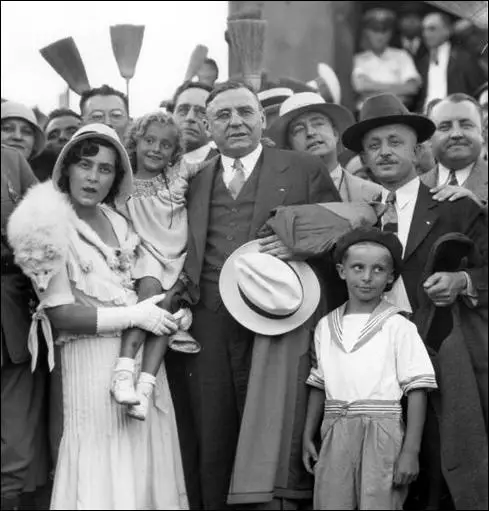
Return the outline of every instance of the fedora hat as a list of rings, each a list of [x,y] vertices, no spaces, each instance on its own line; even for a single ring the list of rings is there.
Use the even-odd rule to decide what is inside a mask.
[[[278,107],[288,98],[294,94],[293,90],[289,88],[283,87],[276,87],[263,90],[258,93],[258,98],[262,106],[265,111],[269,108],[274,107]]]
[[[362,143],[365,136],[371,130],[382,126],[394,124],[402,124],[410,127],[416,132],[418,144],[430,139],[436,128],[433,122],[427,117],[420,115],[410,113],[401,101],[393,94],[386,93],[370,97],[364,103],[359,114],[359,121],[351,126],[343,132],[342,141],[344,146],[349,149],[357,153],[362,152],[363,148]]]
[[[293,330],[303,324],[316,310],[320,297],[320,288],[318,279],[309,265],[303,262],[285,262],[271,255],[260,253],[258,240],[254,240],[242,246],[233,252],[226,261],[220,274],[219,285],[220,294],[226,308],[236,321],[251,331],[264,335],[280,335]]]
[[[345,129],[355,122],[353,115],[347,108],[333,103],[329,103],[324,100],[321,95],[313,92],[303,92],[295,94],[284,101],[280,108],[279,116],[271,126],[269,133],[270,138],[276,143],[279,148],[286,148],[289,146],[288,141],[288,127],[291,121],[303,114],[307,112],[318,112],[323,114],[329,118],[341,136]]]

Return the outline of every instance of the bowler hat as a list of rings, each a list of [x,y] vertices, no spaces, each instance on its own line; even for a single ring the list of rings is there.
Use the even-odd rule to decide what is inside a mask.
[[[418,144],[430,139],[436,129],[435,125],[428,117],[411,113],[395,95],[389,93],[385,93],[370,97],[364,103],[359,114],[359,121],[351,126],[343,132],[342,141],[344,146],[349,149],[357,153],[362,152],[362,143],[365,136],[369,131],[382,126],[396,124],[402,124],[410,127],[416,132]]]
[[[349,126],[354,122],[353,114],[346,108],[340,105],[326,102],[319,94],[311,92],[304,92],[295,94],[286,100],[280,107],[280,115],[275,121],[270,128],[269,135],[279,148],[284,148],[288,147],[287,135],[288,133],[288,127],[292,120],[307,112],[320,112],[330,119],[332,123],[340,135]]]

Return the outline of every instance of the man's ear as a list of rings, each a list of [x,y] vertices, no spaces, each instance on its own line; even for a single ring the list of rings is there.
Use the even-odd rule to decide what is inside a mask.
[[[364,165],[365,167],[366,163],[367,165],[365,155],[364,151],[363,151],[358,154],[358,155],[363,166]]]
[[[260,108],[260,113],[262,122],[262,126],[263,132],[267,127],[267,125],[266,116],[263,108]]]
[[[209,138],[210,138],[210,125],[208,120],[207,117],[204,117],[202,121],[205,131],[206,136]]]

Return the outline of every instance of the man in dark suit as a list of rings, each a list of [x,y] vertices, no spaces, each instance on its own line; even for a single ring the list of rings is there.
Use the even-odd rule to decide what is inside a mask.
[[[451,94],[458,92],[474,95],[478,88],[487,80],[482,68],[474,56],[462,48],[453,46],[450,41],[451,31],[451,22],[448,16],[442,13],[430,13],[423,19],[423,37],[428,53],[418,61],[418,69],[421,75],[423,82],[417,102],[417,110],[421,112],[425,110],[428,103],[434,99],[442,99]]]
[[[195,467],[202,498],[201,506],[205,509],[225,509],[239,431],[247,390],[254,334],[238,324],[225,309],[221,300],[218,286],[220,271],[226,259],[236,248],[257,237],[257,233],[277,206],[342,200],[330,178],[323,171],[320,161],[311,156],[262,146],[260,142],[265,124],[265,117],[256,94],[245,85],[231,82],[217,86],[207,99],[207,116],[211,135],[222,155],[202,169],[191,183],[188,195],[189,236],[187,257],[183,278],[194,317],[191,333],[201,344],[203,350],[196,356],[187,356],[185,360],[192,407],[192,416],[198,441],[199,464]],[[262,251],[281,257],[289,255],[276,235],[262,239]],[[181,284],[168,293],[170,298]],[[198,507],[194,499],[190,506]],[[187,447],[182,443],[183,452]]]
[[[472,200],[465,197],[454,202],[434,200],[428,188],[420,182],[415,166],[417,144],[431,137],[436,127],[428,118],[410,114],[396,97],[386,94],[369,99],[360,112],[360,121],[344,132],[343,145],[362,154],[366,163],[384,187],[383,200],[386,204],[386,210],[382,218],[383,228],[396,232],[404,248],[402,273],[388,298],[407,310],[416,313],[419,306],[419,292],[425,293],[436,306],[435,316],[425,341],[429,350],[437,354],[441,344],[451,331],[452,325],[450,306],[458,300],[468,302],[472,308],[487,309],[487,218],[483,210]],[[472,240],[480,253],[479,266],[463,266],[453,272],[437,272],[428,276],[423,273],[432,247],[439,238],[448,233],[462,233]],[[477,481],[479,467],[471,465],[470,455],[458,453],[459,465],[447,467],[440,462],[438,453],[438,470],[451,471],[450,491],[455,501],[458,490],[451,486],[455,480]],[[438,499],[444,491],[432,484],[429,498],[432,509],[441,509]],[[443,477],[430,473],[431,481],[443,481]],[[436,421],[433,413],[428,413],[431,422]],[[437,439],[430,439],[430,445],[437,445]],[[468,417],[457,417],[462,423]],[[439,392],[444,393],[442,381]],[[471,492],[472,487],[461,490]],[[437,434],[437,427],[430,430]],[[442,508],[451,508],[450,503]]]
[[[431,189],[436,200],[457,199],[464,195],[469,196],[483,207],[487,208],[488,198],[488,165],[483,156],[483,111],[478,102],[470,96],[462,93],[457,93],[439,101],[435,100],[429,105],[427,114],[433,121],[437,128],[431,140],[433,153],[438,163],[435,167],[421,177],[422,182]]]
[[[398,12],[398,32],[394,37],[392,45],[397,48],[401,48],[409,52],[417,66],[420,59],[427,54],[427,49],[422,38],[422,26],[423,12],[425,12],[425,2],[405,2],[400,5]]]

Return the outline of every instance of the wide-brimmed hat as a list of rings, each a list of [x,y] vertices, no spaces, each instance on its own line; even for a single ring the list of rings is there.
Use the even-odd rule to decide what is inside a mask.
[[[285,87],[274,87],[258,92],[258,98],[262,107],[266,112],[268,108],[275,107],[279,107],[287,99],[295,93],[292,89]]]
[[[1,120],[12,118],[16,118],[23,119],[31,125],[34,131],[35,142],[32,153],[29,158],[29,160],[39,155],[44,150],[45,144],[45,136],[37,121],[34,111],[25,105],[23,104],[7,100],[1,103]]]
[[[320,112],[329,118],[341,136],[345,129],[354,123],[354,118],[352,113],[345,107],[332,103],[326,102],[319,94],[311,92],[304,92],[295,94],[286,100],[281,106],[279,116],[275,121],[270,128],[269,135],[279,148],[286,148],[289,146],[288,141],[288,127],[291,121],[303,114],[307,112]]]
[[[359,114],[359,121],[344,131],[342,138],[343,145],[347,148],[357,153],[361,153],[363,148],[362,143],[365,136],[369,131],[382,126],[394,124],[402,124],[410,127],[416,132],[418,143],[421,143],[431,138],[436,129],[435,124],[427,117],[422,115],[412,114],[396,96],[390,93],[386,93],[370,97],[364,103]]]
[[[52,179],[54,186],[58,189],[58,182],[60,177],[64,159],[72,147],[82,141],[87,139],[94,138],[102,139],[110,143],[119,154],[121,163],[124,173],[115,202],[116,207],[123,207],[133,190],[133,179],[132,170],[129,157],[115,130],[105,124],[97,123],[93,123],[84,126],[78,130],[63,148],[57,160],[53,170]]]
[[[259,252],[259,242],[255,240],[242,246],[232,253],[226,261],[220,274],[219,285],[221,297],[226,308],[236,321],[251,331],[265,335],[280,335],[293,330],[308,320],[317,308],[320,297],[320,288],[318,279],[309,265],[303,262],[285,262],[273,256]]]
[[[326,86],[333,103],[339,104],[341,101],[341,86],[338,78],[335,72],[332,67],[322,62],[317,64],[317,69],[318,77],[306,83],[317,91],[321,90],[321,85]]]

